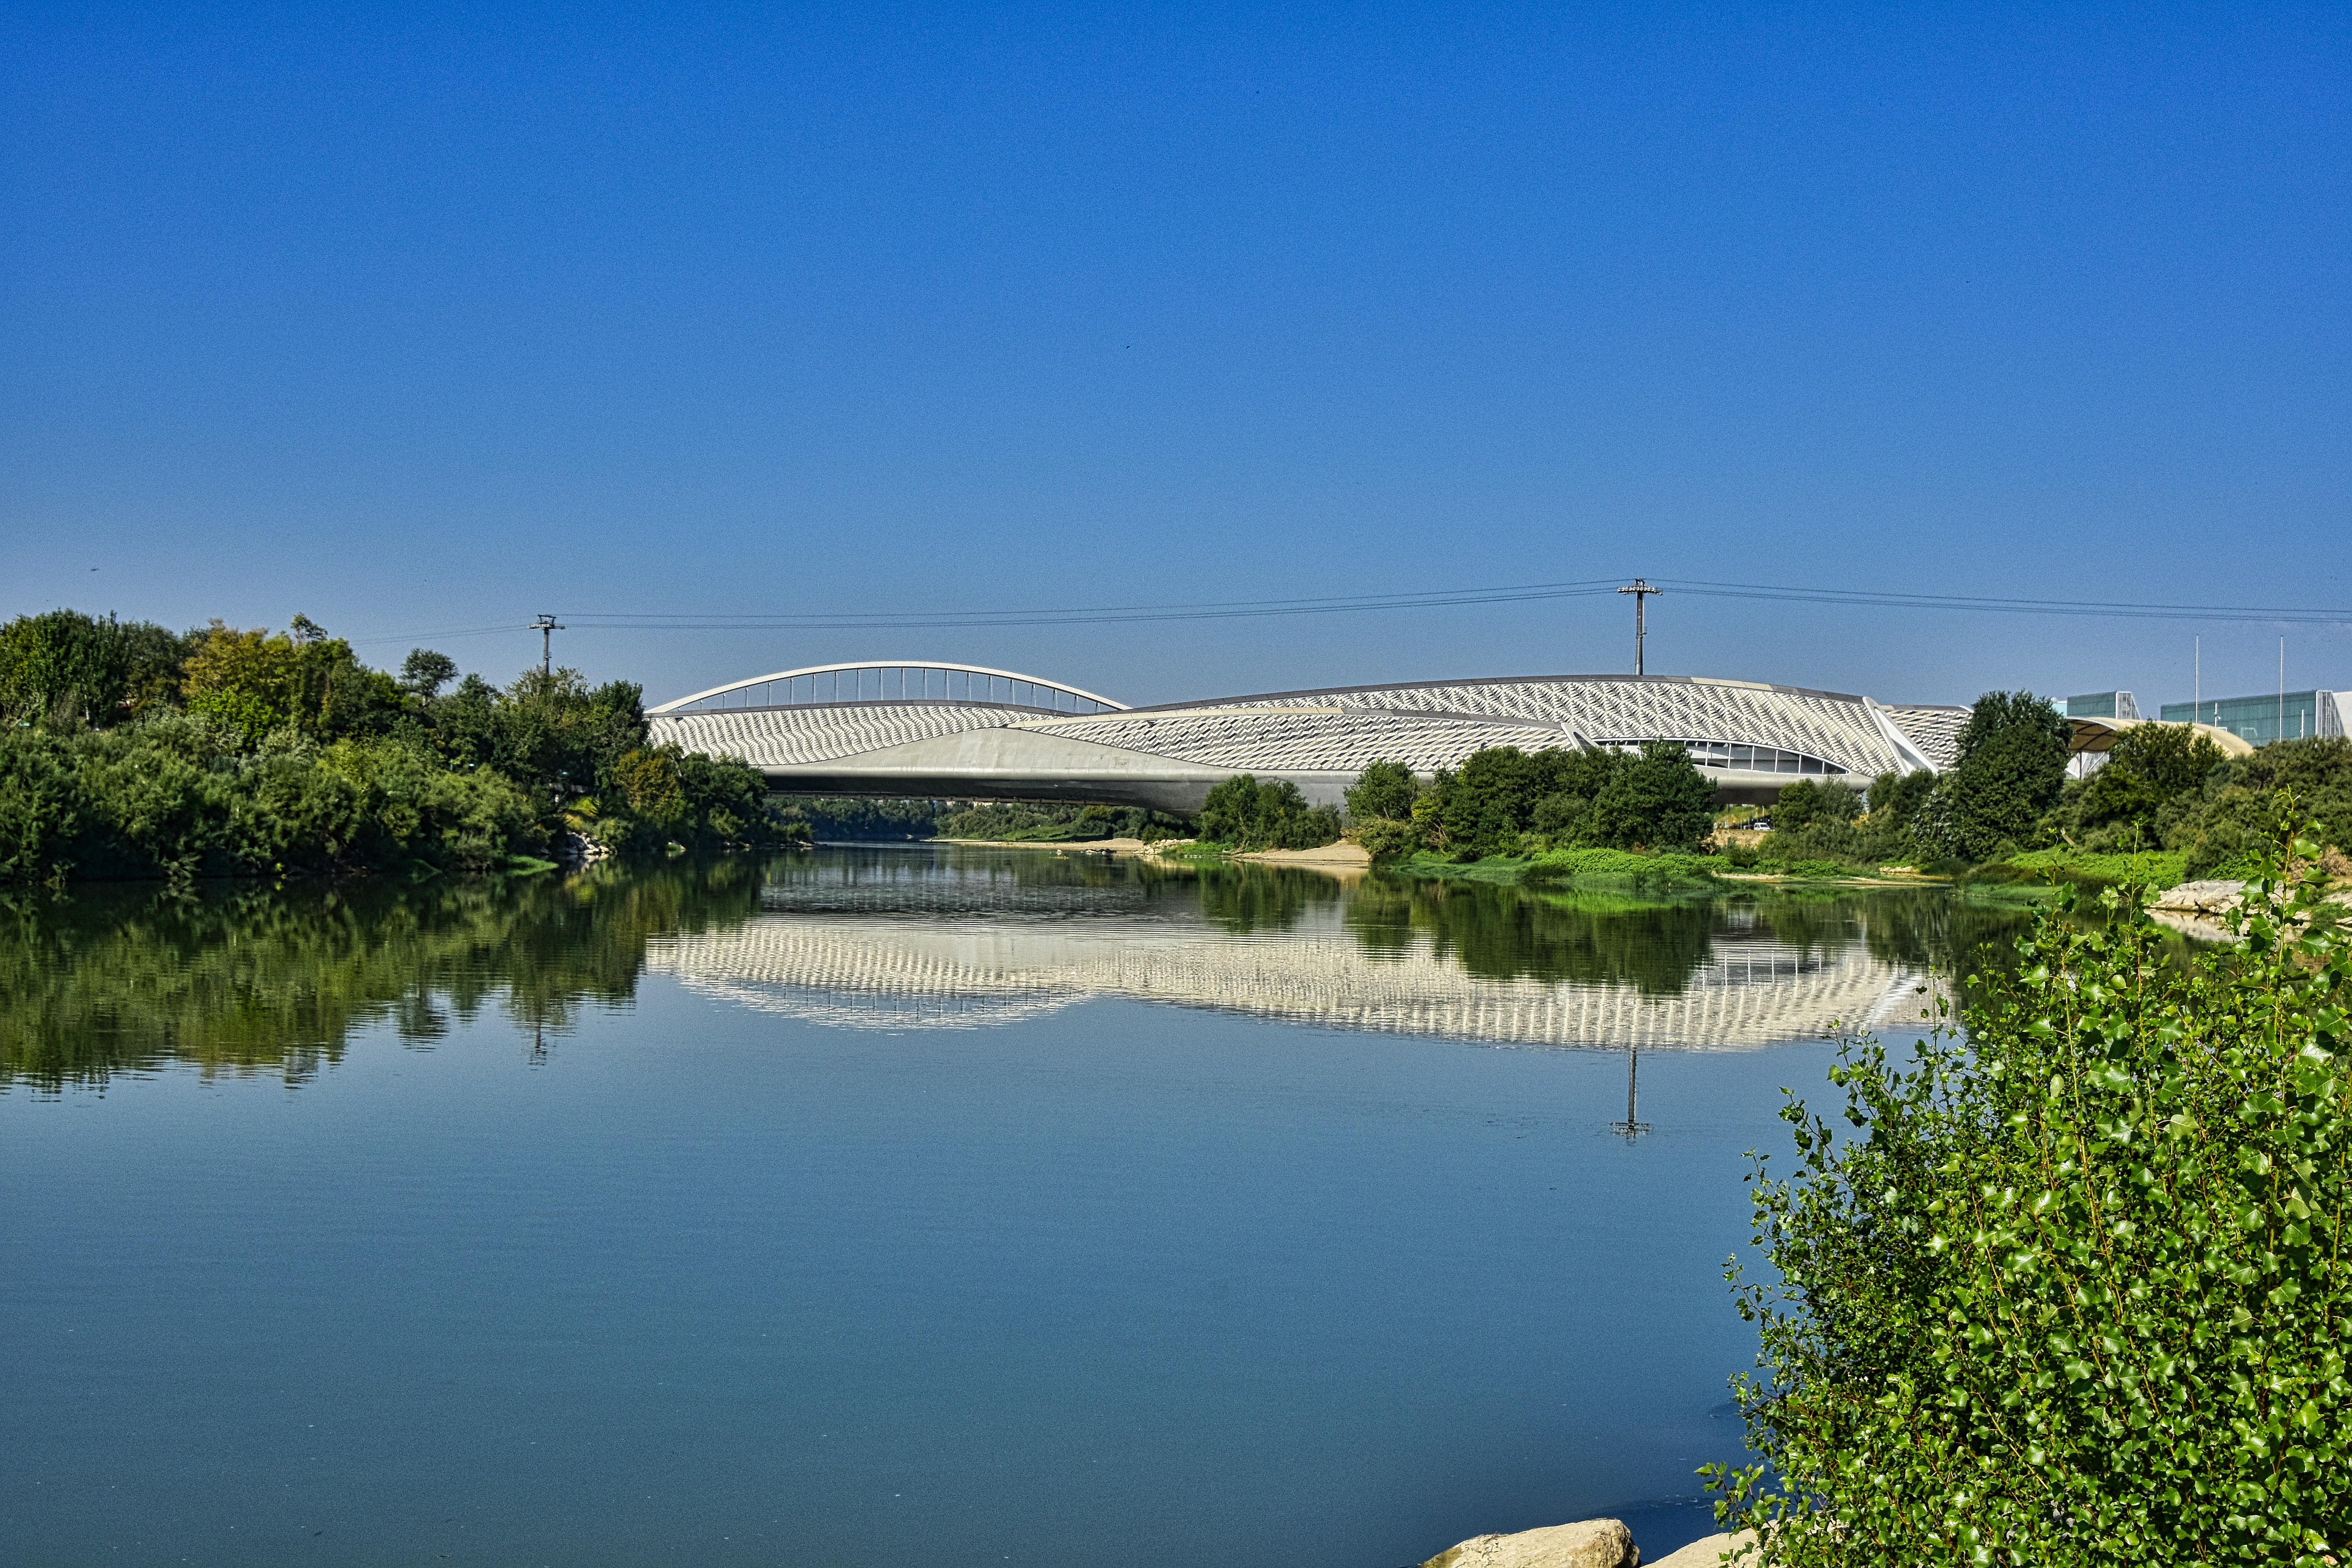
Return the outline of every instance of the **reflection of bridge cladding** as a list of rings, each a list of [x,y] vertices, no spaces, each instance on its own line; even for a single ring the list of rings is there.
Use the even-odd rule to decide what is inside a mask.
[[[707,995],[832,1026],[898,1029],[971,1028],[1015,1022],[1100,996],[1236,1013],[1324,1027],[1541,1047],[1740,1048],[1825,1035],[1834,1026],[1899,1026],[1921,1022],[1927,999],[1920,974],[1872,958],[1858,942],[1827,957],[1763,942],[1718,942],[1716,960],[1692,973],[1679,995],[1647,995],[1633,985],[1475,977],[1419,936],[1402,952],[1373,954],[1346,931],[1336,910],[1312,910],[1279,937],[1235,937],[1171,921],[1129,915],[1080,920],[1002,919],[986,923],[810,912],[764,918],[735,929],[669,938],[648,953],[649,966]]]

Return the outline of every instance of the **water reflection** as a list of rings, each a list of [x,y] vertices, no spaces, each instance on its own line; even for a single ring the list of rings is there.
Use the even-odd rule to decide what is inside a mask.
[[[649,963],[700,993],[742,1005],[850,1028],[974,1028],[1013,1022],[1099,995],[1237,1013],[1321,1026],[1551,1047],[1740,1047],[1820,1035],[1840,1024],[1876,1026],[1920,1022],[1934,1001],[1930,968],[1949,969],[1958,950],[2016,923],[2018,916],[1969,910],[1941,891],[1895,891],[1857,898],[1660,900],[1602,893],[1369,878],[1345,883],[1310,871],[1234,865],[1197,870],[1094,858],[854,851],[774,868],[761,900],[771,918],[656,942]]]
[[[220,890],[188,897],[132,886],[71,897],[0,899],[0,1082],[53,1089],[184,1061],[212,1072],[268,1072],[299,1082],[337,1060],[353,1029],[383,1023],[407,1043],[425,1047],[492,1006],[538,1039],[567,1031],[581,1007],[626,1002],[635,993],[653,933],[696,931],[757,914],[760,868],[741,861],[628,873],[601,868],[578,877]]]
[[[1928,999],[1925,981],[2021,922],[1934,891],[1664,900],[1612,894],[1367,878],[1348,884],[1313,872],[1251,866],[1190,869],[1086,855],[894,848],[518,880],[230,892],[187,899],[147,890],[0,904],[0,1081],[55,1089],[179,1062],[300,1081],[338,1058],[353,1029],[380,1026],[423,1047],[488,1008],[505,1014],[541,1053],[583,1007],[626,1005],[649,971],[731,1004],[854,1028],[970,1028],[1011,1023],[1095,997],[1118,997],[1351,1029],[1551,1047],[1738,1047],[1818,1035],[1838,1022],[1880,1026],[1915,1021]]]

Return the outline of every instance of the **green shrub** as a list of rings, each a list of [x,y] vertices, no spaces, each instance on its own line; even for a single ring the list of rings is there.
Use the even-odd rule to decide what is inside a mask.
[[[1422,831],[1410,822],[1371,817],[1360,822],[1352,831],[1355,840],[1377,861],[1412,854],[1422,847]]]
[[[1231,777],[1211,789],[1201,815],[1202,837],[1236,850],[1315,847],[1339,841],[1342,832],[1339,811],[1329,806],[1309,808],[1296,784],[1286,780],[1260,781],[1246,773]]]
[[[2341,931],[2311,919],[2321,892],[2314,880],[2288,890],[2282,866],[2307,872],[2316,847],[2273,838],[2240,947],[2175,963],[2131,896],[2103,895],[2104,921],[2081,919],[2070,888],[2020,949],[2021,964],[1977,975],[1963,1007],[1968,1037],[1931,1036],[1906,1067],[1866,1037],[1849,1041],[1834,1071],[1850,1131],[1791,1100],[1799,1164],[1793,1181],[1756,1180],[1756,1229],[1771,1277],[1739,1285],[1742,1313],[1761,1324],[1760,1376],[1736,1380],[1756,1467],[1712,1473],[1727,1521],[1766,1527],[1766,1561],[1790,1563],[2292,1563],[2319,1568],[2352,1546],[2352,1396],[2344,1358],[2352,1326],[2352,1062],[2345,1055],[2352,954]]]
[[[1538,856],[1523,879],[1532,884],[1554,882],[1628,884],[1640,886],[1712,882],[1724,863],[1710,858],[1676,854],[1645,854],[1619,849],[1591,847],[1549,851]]]
[[[1646,742],[1639,757],[1614,770],[1595,797],[1589,842],[1602,847],[1694,852],[1713,835],[1714,787],[1690,760],[1686,748],[1672,741]]]
[[[2163,815],[2165,847],[2186,852],[2188,876],[2205,877],[2223,873],[2257,853],[2266,839],[2274,793],[2288,789],[2316,821],[2313,837],[2338,851],[2352,851],[2352,740],[2327,738],[2277,742],[2227,763],[2209,774],[2197,793],[2179,798]]]
[[[1420,785],[1411,768],[1400,763],[1377,762],[1368,766],[1345,794],[1346,811],[1350,820],[1364,821],[1377,818],[1401,822],[1410,819],[1412,805],[1420,792]]]

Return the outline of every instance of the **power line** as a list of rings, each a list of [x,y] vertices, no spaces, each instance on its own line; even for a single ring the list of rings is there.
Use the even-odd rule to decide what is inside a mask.
[[[512,623],[504,625],[396,634],[386,634],[344,639],[355,647],[459,637],[527,632],[537,628],[530,623]]]
[[[564,611],[566,624],[578,628],[656,631],[948,629],[1039,626],[1072,626],[1318,616],[1555,601],[1619,592],[1615,578],[1439,590],[1255,600],[1003,609],[739,613]],[[1660,584],[1689,595],[1897,610],[1932,610],[2053,616],[2352,626],[2352,610],[2295,607],[1967,595],[1689,579],[1660,579]],[[540,629],[534,622],[352,638],[356,644],[382,644],[419,638],[488,636]]]
[[[1896,591],[1845,590],[1790,584],[1747,584],[1698,580],[1660,579],[1689,594],[1710,596],[1843,605],[1863,607],[1971,610],[1979,612],[2129,618],[2274,622],[2327,625],[2352,625],[2352,610],[2046,599],[2017,597],[1931,595]]]
[[[574,625],[618,629],[890,628],[1097,624],[1317,615],[1560,599],[1612,593],[1612,579],[1583,582],[1291,599],[1133,605],[969,611],[812,612],[783,614],[563,612]]]

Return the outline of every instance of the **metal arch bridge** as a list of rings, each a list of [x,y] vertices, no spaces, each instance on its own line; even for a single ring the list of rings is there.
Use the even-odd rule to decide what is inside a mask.
[[[727,683],[646,710],[649,717],[746,710],[887,702],[947,703],[1023,709],[1040,713],[1081,714],[1126,710],[1126,705],[1084,689],[1011,671],[966,664],[868,661],[804,667]]]

